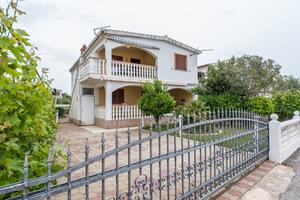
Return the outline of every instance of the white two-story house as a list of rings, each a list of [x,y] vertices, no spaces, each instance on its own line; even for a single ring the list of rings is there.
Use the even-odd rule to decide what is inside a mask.
[[[105,128],[109,128],[131,126],[135,126],[139,123],[142,113],[137,105],[138,100],[142,92],[141,83],[148,82],[152,82],[157,79],[167,85],[168,90],[175,100],[177,105],[183,104],[194,99],[189,90],[197,84],[197,56],[201,51],[166,36],[160,36],[123,31],[104,29],[98,33],[90,44],[81,48],[81,54],[70,70],[72,78],[72,101],[70,111],[70,118],[74,123],[82,125],[97,125]]]

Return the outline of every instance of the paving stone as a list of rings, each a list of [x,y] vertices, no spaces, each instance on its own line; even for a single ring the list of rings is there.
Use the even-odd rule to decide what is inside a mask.
[[[216,200],[232,200],[224,195],[222,195],[218,197],[217,196]]]
[[[237,184],[238,186],[247,190],[249,190],[252,186],[244,181],[239,181]]]
[[[235,189],[230,188],[227,192],[231,195],[239,198],[240,197],[244,194],[240,191]]]
[[[249,175],[244,178],[244,179],[249,182],[256,183],[257,181],[257,179],[252,176],[249,176]]]

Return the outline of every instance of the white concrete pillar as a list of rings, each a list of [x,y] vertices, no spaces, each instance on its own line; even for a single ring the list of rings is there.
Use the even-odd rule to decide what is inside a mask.
[[[111,90],[112,91],[111,85],[108,81],[105,85],[105,120],[112,120],[112,94]]]
[[[192,97],[193,101],[196,101],[198,99],[198,95],[197,94],[193,94]]]
[[[107,75],[111,75],[111,70],[112,66],[111,68],[112,62],[112,49],[110,45],[109,46],[107,42],[105,45],[105,52],[106,68],[106,73]]]
[[[280,150],[281,148],[281,124],[278,120],[278,115],[276,114],[272,114],[271,116],[271,120],[269,123],[269,160],[279,163],[283,162],[282,161]]]
[[[97,88],[94,88],[95,104],[95,106],[98,106],[99,104],[99,88],[95,87]]]
[[[56,122],[58,125],[59,119],[59,113],[57,109],[56,114]]]
[[[299,114],[300,115],[299,111],[295,111],[294,114],[293,119],[299,119],[300,118]]]

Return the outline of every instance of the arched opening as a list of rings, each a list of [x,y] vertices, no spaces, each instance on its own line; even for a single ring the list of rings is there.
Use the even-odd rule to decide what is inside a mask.
[[[139,48],[128,46],[122,46],[112,49],[112,60],[121,61],[125,62],[141,64],[155,66],[156,64],[156,60],[155,56],[145,50]]]
[[[115,105],[137,105],[139,99],[142,93],[142,88],[138,86],[127,86],[120,88],[112,92],[112,104]]]
[[[172,89],[168,91],[173,98],[174,96],[174,98],[176,102],[176,106],[180,105],[184,105],[182,104],[192,101],[192,96],[191,92],[188,91],[180,88],[174,88],[176,89]]]

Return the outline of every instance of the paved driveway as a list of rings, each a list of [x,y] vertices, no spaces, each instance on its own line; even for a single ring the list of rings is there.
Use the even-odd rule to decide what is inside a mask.
[[[285,192],[281,197],[282,200],[299,200],[300,198],[300,149],[298,149],[288,160],[283,163],[283,164],[288,166],[292,168],[294,170],[295,174],[288,188]]]
[[[108,151],[115,148],[115,130],[106,130],[91,126],[89,127],[80,127],[70,123],[64,123],[59,126],[57,137],[57,143],[61,145],[66,152],[68,144],[71,144],[72,154],[72,164],[76,164],[83,161],[85,156],[85,142],[87,137],[89,144],[89,156],[92,157],[101,154],[101,142],[102,132],[104,132],[105,138],[105,145],[106,151]],[[141,152],[138,145],[131,148],[131,163],[138,162],[139,160],[139,153],[140,151],[142,159],[149,159],[150,151],[149,144],[151,143],[147,142],[142,145]],[[166,154],[167,150],[166,137],[162,137],[160,146],[157,139],[152,140],[152,156],[154,157],[158,156],[159,146],[161,150],[161,154]],[[89,185],[90,194],[89,199],[101,199],[101,182],[97,182]],[[109,197],[115,196],[116,186],[116,182],[115,177],[106,179],[106,196]],[[127,173],[125,173],[120,175],[120,193],[127,191],[128,184]],[[123,145],[128,143],[127,132],[127,128],[123,129],[119,129],[119,146]],[[114,155],[105,159],[105,171],[110,170],[115,168],[116,160]],[[80,188],[72,191],[72,199],[85,199],[85,187]],[[128,162],[128,151],[127,149],[119,153],[119,166],[126,166]],[[101,161],[89,165],[89,175],[97,174],[101,172]],[[85,173],[85,169],[81,169],[72,174],[72,180],[84,177]],[[135,185],[135,180],[139,175],[139,169],[131,171],[132,182],[131,187]],[[186,139],[183,139],[182,145],[179,137],[176,141],[177,149],[181,148],[181,144],[185,149],[188,144]],[[131,141],[137,141],[139,136],[137,129],[133,128],[131,135]],[[153,178],[158,177],[159,172],[158,162],[153,165]],[[169,149],[171,153],[174,149],[173,143],[174,137],[169,135],[170,143]],[[56,199],[67,199],[67,192],[53,198]],[[175,163],[174,165],[174,160],[170,160],[170,172],[174,171]],[[149,174],[150,168],[147,166],[143,168],[143,174]],[[189,162],[187,155],[183,159],[184,166],[187,166]],[[177,162],[177,169],[181,168],[181,159],[179,155]],[[166,167],[163,167],[161,171],[162,177],[167,174]],[[141,138],[149,136],[149,132],[143,132]],[[62,183],[66,182],[66,178],[62,178],[57,182]],[[162,166],[166,166],[166,161],[162,161]],[[193,152],[189,155],[193,158]],[[172,193],[171,195],[170,194],[172,200]]]

